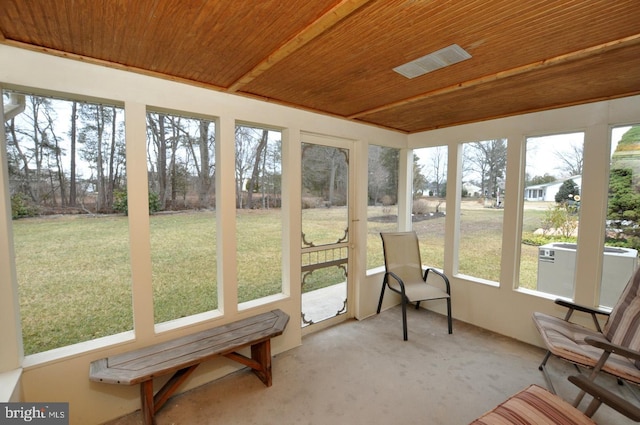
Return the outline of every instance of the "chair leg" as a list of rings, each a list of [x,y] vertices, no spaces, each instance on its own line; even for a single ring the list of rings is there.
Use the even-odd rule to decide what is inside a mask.
[[[588,417],[591,418],[596,411],[600,406],[603,402],[597,398],[594,398],[585,410],[584,414]]]
[[[542,371],[543,371],[545,365],[549,358],[551,354],[550,350],[549,352],[548,350],[542,362],[539,366],[539,370]]]
[[[544,377],[547,385],[547,389],[553,394],[557,394],[556,393],[555,389],[551,380],[551,378],[546,369],[546,363],[549,358],[552,352],[548,351],[539,367],[539,370],[542,371]]]
[[[605,350],[596,364],[591,371],[590,376],[589,374],[588,380],[592,382],[595,381],[596,377],[603,367],[608,359],[611,353]],[[586,393],[583,389],[578,395],[575,400],[573,405],[576,407],[579,405]]]
[[[556,394],[556,390],[553,385],[553,382],[551,382],[551,376],[549,376],[549,373],[544,365],[541,365],[537,368],[541,370],[545,380],[547,384],[547,388],[551,394]]]
[[[448,333],[451,334],[452,334],[452,318],[451,303],[451,299],[449,298],[447,298],[447,305],[448,325]]]
[[[404,341],[408,341],[407,321],[406,308],[407,302],[406,297],[402,297],[402,309],[403,329],[403,337]]]
[[[386,283],[387,282],[383,281],[381,291],[380,297],[377,309],[377,314],[379,314],[380,313],[383,301],[383,299],[386,287]]]
[[[419,309],[421,301],[417,301],[415,305],[415,308],[416,310]]]

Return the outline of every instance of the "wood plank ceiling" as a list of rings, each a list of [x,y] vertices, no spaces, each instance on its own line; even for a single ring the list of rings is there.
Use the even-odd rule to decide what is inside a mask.
[[[0,43],[95,62],[332,115],[408,133],[635,94],[640,93],[640,1],[634,0],[286,0],[238,1],[234,0],[1,0],[0,5]],[[472,55],[471,59],[409,80],[393,71],[394,67],[455,43]]]

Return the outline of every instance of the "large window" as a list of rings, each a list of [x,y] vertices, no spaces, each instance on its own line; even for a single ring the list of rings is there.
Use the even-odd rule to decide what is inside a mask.
[[[581,192],[584,133],[574,133],[550,135],[526,138],[526,158],[519,287],[538,291],[573,299]]]
[[[422,260],[423,265],[442,269],[444,261],[444,245],[446,204],[445,200],[447,187],[447,173],[448,151],[446,146],[434,147],[414,150],[413,174],[412,228],[418,235]]]
[[[236,126],[236,217],[238,301],[242,303],[282,292],[282,225],[281,202],[281,133],[277,131],[247,126]]]
[[[611,152],[605,246],[603,252],[603,265],[600,292],[600,305],[608,307],[614,306],[627,282],[637,266],[637,255],[640,248],[640,232],[637,227],[640,220],[640,125],[618,127],[611,129]]]
[[[503,222],[503,215],[507,141],[503,139],[490,140],[462,143],[463,156],[461,174],[461,201],[458,222],[459,233],[458,266],[456,273],[498,283],[500,277]]]
[[[153,296],[155,324],[216,309],[218,305],[216,278],[215,152],[215,124],[209,119],[154,112],[147,112],[147,163],[149,179],[149,200]]]
[[[370,145],[368,153],[368,196],[367,219],[367,270],[384,265],[384,257],[380,232],[398,231],[398,181],[399,159],[399,149],[374,145]]]
[[[128,226],[126,212],[126,199],[118,196],[126,186],[124,147],[124,112],[121,107],[105,102],[100,104],[11,92],[5,90],[3,94],[13,226],[14,240],[24,352],[29,355],[130,330],[133,326]]]

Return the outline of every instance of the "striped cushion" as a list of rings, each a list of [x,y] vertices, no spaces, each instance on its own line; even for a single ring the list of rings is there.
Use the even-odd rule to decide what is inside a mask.
[[[531,385],[508,399],[481,417],[474,421],[469,425],[501,425],[512,424],[525,425],[529,424],[534,425],[574,425],[587,424],[594,425],[595,423],[581,412],[559,397],[536,385]]]
[[[640,267],[632,277],[622,293],[607,322],[604,327],[603,332],[607,339],[613,343],[619,345],[629,348],[636,351],[640,351],[640,332],[638,332],[638,327],[640,323]],[[640,361],[635,363],[640,368]]]
[[[547,347],[554,355],[572,362],[589,367],[594,367],[602,354],[602,350],[587,344],[584,340],[585,336],[602,337],[602,334],[588,328],[537,311],[533,315],[533,320]],[[640,383],[640,371],[631,360],[621,356],[613,354],[608,359],[602,370],[633,382]]]

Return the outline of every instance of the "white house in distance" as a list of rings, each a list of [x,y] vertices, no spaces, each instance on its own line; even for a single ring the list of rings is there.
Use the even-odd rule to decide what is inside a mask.
[[[564,182],[571,179],[578,187],[581,194],[581,184],[582,176],[579,175],[557,180],[556,181],[544,184],[529,186],[525,188],[524,193],[525,200],[530,201],[555,201],[555,196]]]

